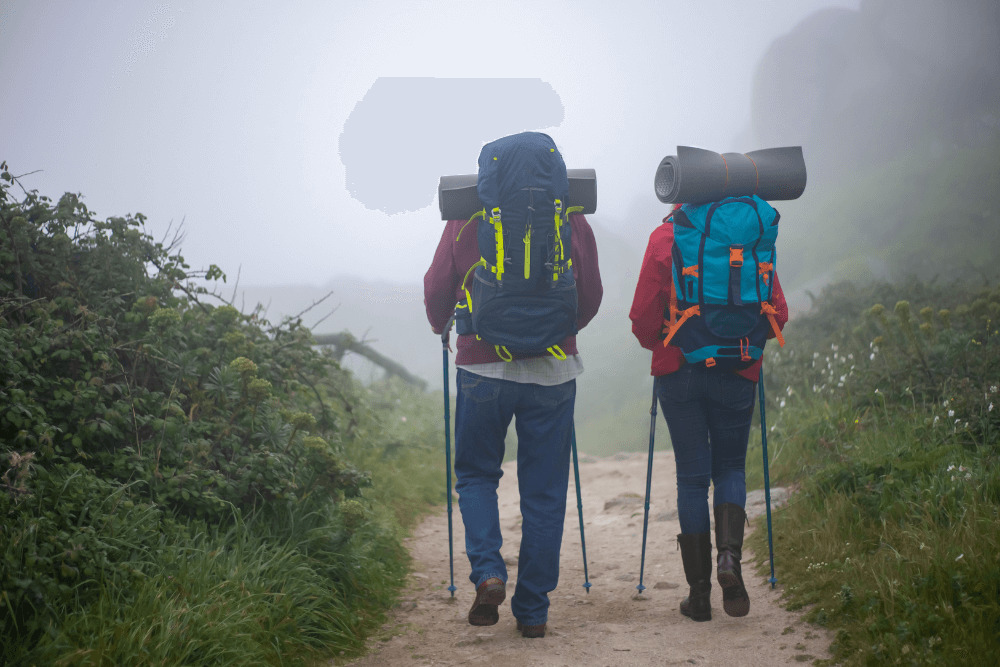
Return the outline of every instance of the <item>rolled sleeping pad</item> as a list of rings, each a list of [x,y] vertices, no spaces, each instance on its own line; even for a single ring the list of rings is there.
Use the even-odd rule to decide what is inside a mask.
[[[756,195],[765,200],[789,200],[798,198],[804,190],[806,183],[806,169],[801,146],[783,147],[758,150],[747,153],[719,153],[694,147],[678,146],[677,154],[663,158],[656,171],[654,185],[656,196],[663,203],[706,203],[732,196]]]
[[[439,207],[442,220],[468,219],[484,208],[477,191],[478,174],[442,176],[439,183]],[[565,206],[583,206],[583,214],[591,214],[595,212],[597,202],[596,173],[595,169],[568,169],[567,174],[569,183],[568,202]]]

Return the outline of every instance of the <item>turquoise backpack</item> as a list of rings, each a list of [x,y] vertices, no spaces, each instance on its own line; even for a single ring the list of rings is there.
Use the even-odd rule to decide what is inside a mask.
[[[664,345],[672,344],[680,348],[687,362],[736,369],[748,367],[761,357],[769,332],[773,331],[780,344],[785,343],[774,317],[776,312],[772,304],[776,259],[775,245],[780,215],[764,200],[756,196],[739,196],[702,204],[685,204],[671,215],[674,233],[672,280],[670,301],[666,311],[662,336]]]

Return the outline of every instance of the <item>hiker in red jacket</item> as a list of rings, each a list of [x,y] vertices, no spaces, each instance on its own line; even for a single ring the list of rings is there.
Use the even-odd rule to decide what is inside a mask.
[[[576,388],[575,378],[584,371],[574,335],[558,343],[566,359],[546,355],[502,361],[493,345],[472,335],[457,336],[457,391],[455,417],[455,467],[459,505],[465,529],[467,554],[471,565],[470,578],[478,593],[467,618],[472,625],[492,625],[498,622],[498,605],[504,600],[507,571],[499,550],[502,542],[497,497],[506,432],[516,414],[518,486],[523,519],[517,581],[510,608],[524,637],[544,637],[547,620],[548,593],[556,588],[567,493]],[[480,258],[475,220],[459,235],[467,220],[447,221],[431,265],[424,278],[425,308],[433,331],[441,335],[463,294],[461,284],[466,273]],[[578,292],[577,326],[582,329],[596,315],[603,295],[596,245],[592,229],[582,214],[570,214],[572,267]]]
[[[746,369],[730,371],[706,367],[705,363],[687,363],[678,347],[663,344],[661,336],[672,283],[673,226],[670,215],[650,235],[630,312],[632,331],[642,346],[653,351],[651,367],[655,390],[669,430],[676,464],[678,513],[681,531],[678,537],[690,595],[681,602],[681,613],[701,622],[711,618],[710,596],[712,571],[708,493],[710,482],[714,485],[714,511],[719,585],[723,590],[724,609],[730,616],[743,616],[749,612],[749,600],[740,571],[746,498],[745,462],[755,398],[755,389],[761,366],[760,359]],[[787,304],[775,274],[772,302],[778,327],[783,327],[788,318]]]

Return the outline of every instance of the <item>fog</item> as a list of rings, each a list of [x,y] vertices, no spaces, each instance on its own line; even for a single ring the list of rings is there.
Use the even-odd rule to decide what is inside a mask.
[[[660,159],[682,144],[731,153],[784,145],[802,145],[810,175],[803,198],[780,204],[779,275],[797,310],[811,293],[837,278],[876,279],[997,266],[1000,163],[990,147],[1000,147],[1000,9],[995,0],[774,0],[507,2],[360,2],[10,2],[0,3],[0,80],[3,86],[0,155],[25,185],[52,197],[78,191],[98,217],[142,212],[152,236],[168,241],[182,229],[181,253],[195,271],[217,264],[229,278],[218,290],[247,311],[261,301],[271,321],[306,311],[303,321],[318,333],[349,330],[432,385],[441,386],[440,345],[423,315],[421,282],[443,228],[435,195],[440,175],[474,173],[482,144],[518,130],[541,130],[553,136],[570,167],[597,171],[598,208],[589,218],[597,236],[606,295],[600,314],[579,338],[587,372],[581,381],[580,400],[607,420],[602,433],[643,443],[649,356],[630,336],[627,312],[646,238],[667,210],[653,195],[653,176]],[[946,229],[926,220],[932,202],[945,202]],[[608,426],[615,418],[631,422],[625,429]],[[938,255],[932,263],[921,254],[929,247]],[[360,375],[379,372],[355,363]]]
[[[652,206],[652,174],[661,157],[682,143],[718,150],[747,150],[753,70],[770,42],[818,9],[834,6],[856,8],[860,0],[798,0],[679,2],[556,2],[374,1],[265,3],[223,2],[105,2],[7,2],[0,3],[0,79],[4,88],[0,152],[15,173],[36,172],[25,182],[50,196],[77,191],[100,217],[142,211],[155,238],[184,223],[183,254],[194,269],[216,264],[246,285],[322,284],[339,275],[407,282],[421,278],[440,234],[435,188],[441,174],[474,172],[480,145],[503,134],[530,129],[551,133],[571,167],[596,168],[599,180],[599,220],[623,233],[644,235],[656,219],[629,219],[630,207],[643,199]],[[548,97],[511,86],[520,80],[548,90]]]

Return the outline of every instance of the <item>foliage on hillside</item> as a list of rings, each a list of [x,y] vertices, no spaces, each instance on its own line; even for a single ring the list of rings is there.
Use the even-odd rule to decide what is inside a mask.
[[[1000,162],[995,158],[1000,147],[1000,133],[994,133],[988,140],[972,148],[951,149],[929,157],[924,150],[913,150],[885,163],[854,171],[837,181],[815,183],[800,201],[781,203],[782,230],[779,242],[779,270],[787,290],[840,281],[869,282],[875,280],[903,281],[917,274],[924,280],[969,280],[996,279],[1000,274],[995,258],[1000,249],[1000,234],[995,233],[996,215],[1000,208]]]
[[[433,500],[438,475],[427,464],[439,425],[418,417],[430,408],[408,405],[415,418],[399,433],[403,397],[410,405],[427,400],[398,386],[362,388],[330,356],[318,352],[298,319],[275,325],[226,305],[214,305],[204,281],[226,279],[221,270],[191,271],[180,256],[143,232],[143,215],[96,219],[77,194],[54,200],[25,189],[3,164],[0,187],[0,634],[4,639],[0,662],[52,664],[297,664],[341,650],[356,650],[390,601],[406,567],[398,527]],[[408,476],[405,492],[391,493],[402,469]]]
[[[1000,288],[986,284],[911,282],[899,285],[830,285],[815,301],[811,313],[788,324],[786,349],[769,349],[766,369],[768,441],[772,484],[800,487],[789,506],[774,513],[773,529],[776,573],[793,608],[809,605],[809,619],[837,630],[835,657],[849,664],[976,664],[1000,642],[1000,375]],[[749,454],[750,486],[762,485],[760,440]],[[766,530],[756,530],[751,543],[766,572]]]

